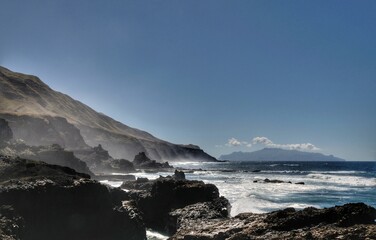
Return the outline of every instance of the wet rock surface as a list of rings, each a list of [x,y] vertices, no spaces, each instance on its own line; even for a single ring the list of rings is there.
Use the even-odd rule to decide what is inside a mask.
[[[198,220],[211,219],[224,219],[228,218],[230,209],[231,207],[227,199],[223,197],[219,197],[212,201],[206,202],[201,202],[189,205],[183,208],[177,209],[169,213],[168,230],[169,233],[174,233],[180,228],[188,228]]]
[[[376,213],[375,209],[362,203],[355,203],[324,209],[307,208],[300,211],[290,208],[270,213],[262,214],[242,213],[233,218],[223,219],[216,219],[194,220],[187,222],[190,224],[182,224],[175,235],[170,239],[195,239],[199,240],[204,239],[229,239],[233,240],[238,239],[376,239],[375,231],[376,227],[375,223]]]
[[[292,182],[290,181],[286,181],[275,179],[270,179],[266,178],[263,180],[254,180],[253,183],[285,183],[292,184]],[[303,185],[306,183],[302,182],[297,182],[294,184]]]
[[[219,197],[219,193],[217,187],[212,184],[206,184],[200,181],[177,180],[182,177],[179,171],[176,175],[165,177],[161,177],[155,180],[139,179],[132,181],[125,182],[121,187],[127,189],[130,197],[134,200],[142,215],[147,227],[169,234],[173,234],[176,230],[179,223],[177,222],[186,217],[191,219],[193,215],[189,217],[185,215],[194,210],[196,218],[206,215],[224,216],[228,216],[227,208],[223,209],[223,206],[219,207],[221,203],[226,202],[226,208],[228,204],[227,200]],[[183,208],[196,203],[204,203],[185,210]],[[177,209],[182,209],[179,211],[174,211]],[[213,211],[212,214],[208,212]]]
[[[144,225],[142,221],[141,216],[134,203],[130,201],[127,193],[119,189],[111,189],[91,179],[89,175],[76,172],[70,168],[17,158],[4,157],[0,156],[0,206],[10,206],[14,211],[14,215],[8,213],[5,217],[1,217],[0,224],[1,234],[5,235],[11,239],[56,239],[124,239],[124,235],[133,240],[146,238]],[[17,222],[17,216],[21,217],[24,224],[16,230],[3,223],[9,221]],[[3,212],[0,208],[0,215],[3,216]]]
[[[24,227],[24,225],[23,218],[16,213],[12,206],[8,205],[4,205],[0,206],[0,239],[5,240],[19,240],[20,233]]]

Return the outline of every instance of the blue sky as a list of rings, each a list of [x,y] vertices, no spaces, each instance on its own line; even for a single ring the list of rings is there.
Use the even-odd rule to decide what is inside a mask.
[[[312,144],[315,151],[331,154],[351,160],[376,160],[376,1],[180,1],[71,1],[37,0],[33,1],[1,0],[0,16],[0,64],[13,70],[37,75],[54,89],[66,93],[96,109],[128,125],[145,130],[160,138],[176,143],[191,143],[199,145],[206,151],[215,156],[236,151],[253,151],[269,145],[286,148],[306,148]]]

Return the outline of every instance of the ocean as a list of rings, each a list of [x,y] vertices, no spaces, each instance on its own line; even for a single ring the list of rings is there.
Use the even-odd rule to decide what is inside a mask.
[[[188,180],[201,180],[207,183],[213,183],[218,187],[220,194],[228,199],[232,205],[231,212],[232,217],[242,212],[262,213],[290,207],[301,209],[310,206],[321,208],[353,202],[363,202],[376,208],[376,162],[345,162],[231,162],[209,163],[185,162],[173,163],[173,167],[188,169],[200,169],[185,174]],[[136,177],[145,177],[152,179],[172,174],[167,172],[153,173],[141,173],[135,173]],[[280,180],[287,183],[264,183],[265,178],[272,180]],[[110,181],[103,182],[116,187],[120,186],[122,182]],[[294,184],[298,182],[304,182],[304,184]]]

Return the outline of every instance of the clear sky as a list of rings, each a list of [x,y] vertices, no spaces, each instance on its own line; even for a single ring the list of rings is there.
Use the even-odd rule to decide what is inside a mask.
[[[341,0],[337,1],[247,1],[138,1],[108,1],[0,0],[0,65],[16,71],[37,75],[54,89],[63,92],[128,125],[145,130],[160,138],[176,143],[191,143],[199,145],[206,151],[215,156],[234,151],[252,151],[267,146],[308,149],[334,155],[351,160],[376,160],[376,1]]]

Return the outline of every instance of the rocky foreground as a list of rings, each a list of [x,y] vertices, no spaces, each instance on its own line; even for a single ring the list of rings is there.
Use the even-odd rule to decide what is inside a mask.
[[[220,196],[216,186],[198,181],[185,180],[184,173],[177,171],[171,177],[161,177],[153,181],[141,178],[124,182],[121,188],[110,188],[90,179],[89,174],[79,173],[70,168],[47,164],[42,162],[0,156],[0,239],[40,239],[127,239],[131,240],[146,239],[146,227],[170,235],[170,239],[193,239],[197,240],[252,239],[376,239],[376,209],[361,203],[348,204],[326,209],[307,208],[301,211],[291,208],[264,214],[243,213],[235,217],[229,217],[230,204],[225,198]]]
[[[299,211],[291,208],[264,214],[243,213],[233,218],[229,218],[230,203],[224,198],[219,196],[218,190],[213,184],[205,184],[199,181],[186,181],[182,172],[176,171],[172,177],[162,177],[153,181],[142,179],[125,182],[121,187],[127,189],[132,199],[134,199],[147,227],[158,230],[170,236],[171,240],[206,240],[210,239],[217,240],[230,239],[234,240],[249,239],[376,239],[376,209],[361,203],[356,203],[324,209],[309,208]]]
[[[121,202],[128,199],[128,195],[124,191],[109,188],[91,179],[89,175],[78,173],[72,169],[55,165],[51,165],[41,162],[14,158],[0,157],[0,239],[44,240],[51,239],[135,239],[146,239],[145,228],[138,211],[131,202]]]

